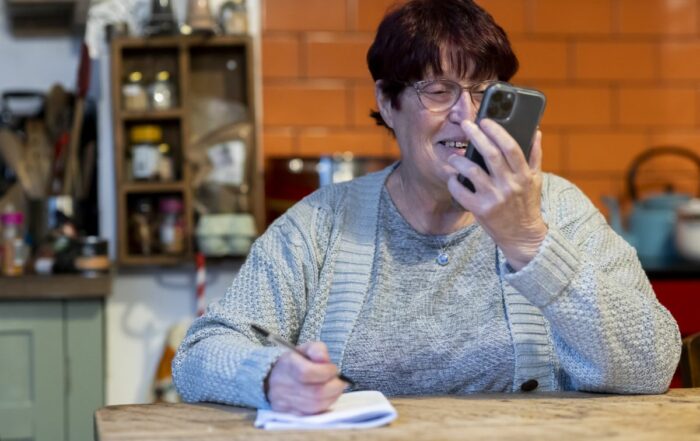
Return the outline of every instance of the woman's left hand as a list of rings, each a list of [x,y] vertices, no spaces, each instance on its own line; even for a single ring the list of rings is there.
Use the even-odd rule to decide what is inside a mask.
[[[526,265],[536,254],[549,229],[541,215],[541,192],[542,182],[541,163],[542,159],[541,132],[537,131],[531,151],[528,163],[519,145],[499,124],[491,120],[485,119],[480,122],[480,127],[470,121],[462,122],[461,127],[484,158],[490,173],[489,175],[475,163],[463,156],[455,154],[448,159],[458,173],[468,178],[477,190],[473,193],[459,182],[456,173],[448,180],[448,189],[455,200],[472,214],[503,252],[509,264],[517,271]]]

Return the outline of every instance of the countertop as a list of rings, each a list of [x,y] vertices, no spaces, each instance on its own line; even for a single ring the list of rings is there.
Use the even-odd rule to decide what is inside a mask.
[[[256,410],[211,404],[163,404],[110,406],[98,410],[95,415],[96,441],[181,440],[231,441],[240,440],[277,440],[294,441],[317,440],[490,440],[534,441],[621,440],[683,440],[700,439],[700,388],[690,389],[672,389],[668,394],[633,396],[576,393],[484,394],[458,397],[454,396],[395,398],[390,400],[399,413],[398,419],[386,427],[363,430],[307,431],[266,431],[252,427]]]
[[[103,275],[93,278],[85,277],[75,274],[61,274],[59,275],[25,275],[14,277],[0,276],[0,300],[51,300],[97,298],[104,298],[110,294],[112,287],[112,275]]]

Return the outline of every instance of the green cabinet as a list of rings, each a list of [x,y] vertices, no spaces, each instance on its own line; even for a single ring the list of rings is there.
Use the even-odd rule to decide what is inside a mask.
[[[36,300],[27,301],[0,300],[0,441],[88,441],[93,439],[93,412],[104,405],[104,318],[102,298],[86,299]]]

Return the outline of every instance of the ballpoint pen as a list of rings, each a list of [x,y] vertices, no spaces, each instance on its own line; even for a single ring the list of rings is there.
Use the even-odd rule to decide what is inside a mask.
[[[268,331],[256,324],[250,324],[251,328],[257,333],[263,337],[270,342],[289,349],[295,352],[303,357],[308,360],[312,361],[309,356],[300,350],[292,344],[281,337]],[[350,379],[341,373],[338,373],[338,378],[354,387],[354,382]]]

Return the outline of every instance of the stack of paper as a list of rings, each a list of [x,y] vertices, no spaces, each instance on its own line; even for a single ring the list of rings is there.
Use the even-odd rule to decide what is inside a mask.
[[[270,430],[291,429],[344,429],[367,428],[382,426],[396,419],[398,413],[382,393],[377,391],[360,391],[343,394],[327,411],[317,415],[300,416],[269,410],[258,410],[255,422],[256,427]]]

